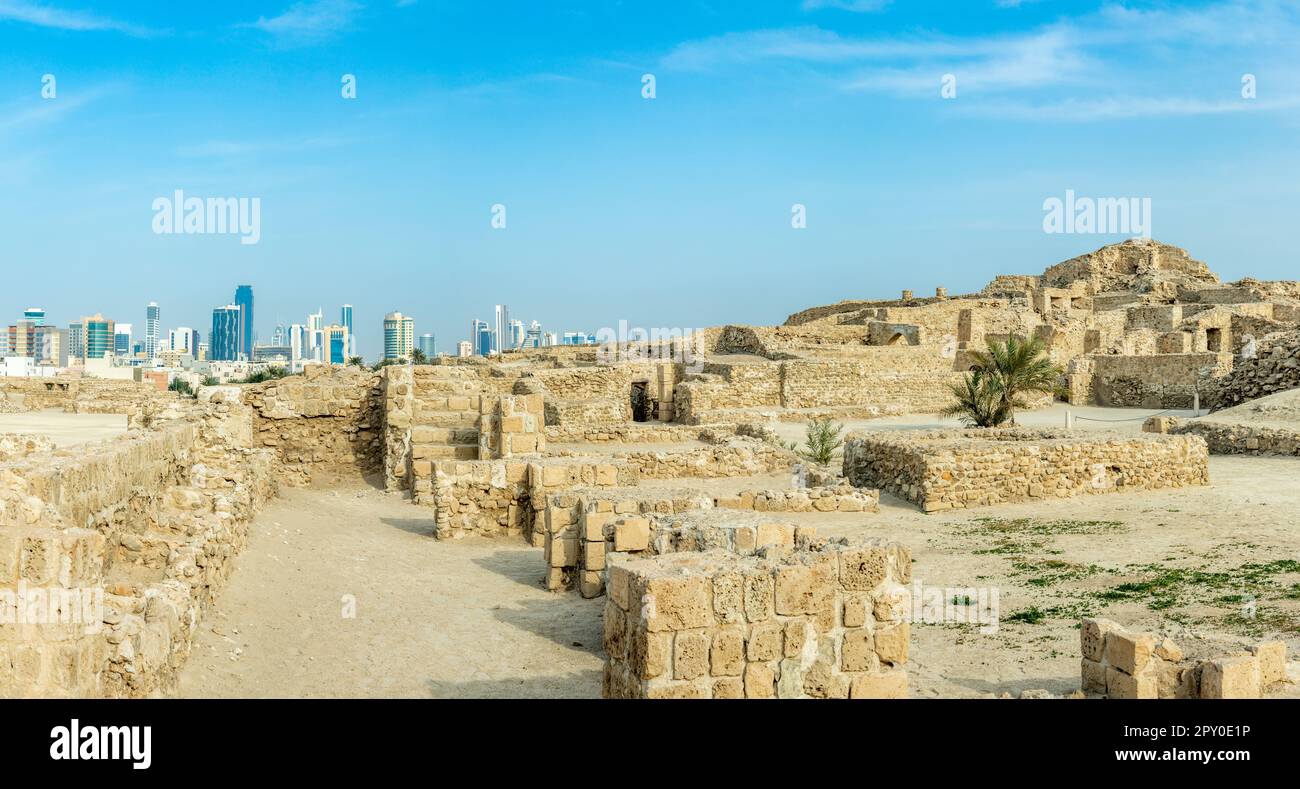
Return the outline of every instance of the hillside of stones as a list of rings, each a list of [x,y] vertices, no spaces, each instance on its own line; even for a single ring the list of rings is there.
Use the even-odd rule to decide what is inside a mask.
[[[1268,395],[1300,387],[1300,329],[1267,335],[1258,342],[1254,358],[1237,359],[1233,371],[1229,374],[1212,382],[1212,387],[1206,398],[1207,404],[1215,411],[1232,407]]]

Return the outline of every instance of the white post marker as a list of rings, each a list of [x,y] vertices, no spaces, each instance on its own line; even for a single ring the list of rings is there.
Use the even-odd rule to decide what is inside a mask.
[[[1200,408],[1199,391],[1197,388],[1194,392],[1194,401],[1193,405],[1194,413],[1194,417],[1200,417]]]

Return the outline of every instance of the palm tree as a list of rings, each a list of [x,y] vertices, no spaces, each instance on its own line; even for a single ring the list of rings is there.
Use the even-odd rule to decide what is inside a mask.
[[[831,461],[833,452],[843,444],[840,434],[843,429],[843,425],[834,423],[830,416],[812,419],[808,424],[806,430],[806,449],[798,452],[805,459],[821,465],[828,465]]]
[[[1000,391],[990,378],[976,370],[963,377],[962,381],[949,385],[956,402],[941,411],[943,416],[958,416],[965,425],[975,427],[994,427],[1006,421],[1008,417],[1008,408],[1002,399]]]
[[[963,382],[953,385],[953,392],[959,401],[943,413],[961,415],[965,422],[979,426],[996,426],[1008,421],[1015,425],[1015,409],[1027,407],[1022,395],[1033,392],[1054,393],[1062,369],[1050,361],[1045,352],[1045,344],[1040,336],[1023,338],[1013,334],[1003,343],[990,338],[986,340],[987,351],[975,351],[970,354],[973,364],[972,371]]]
[[[364,361],[363,357],[359,356],[353,356],[348,359],[348,365],[353,366],[364,367]]]
[[[427,357],[425,353],[422,349],[417,347],[418,348],[413,348],[410,357],[411,364],[420,365],[427,363]]]

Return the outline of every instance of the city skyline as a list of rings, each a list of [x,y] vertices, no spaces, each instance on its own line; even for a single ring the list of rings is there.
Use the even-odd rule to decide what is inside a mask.
[[[956,14],[942,3],[755,2],[740,11],[689,3],[624,3],[615,9],[508,4],[480,9],[426,3],[305,2],[204,8],[142,3],[96,16],[55,1],[0,3],[0,220],[4,259],[34,274],[0,296],[0,315],[40,303],[61,325],[94,311],[144,325],[140,303],[157,300],[169,325],[200,326],[240,282],[259,289],[254,330],[270,337],[272,316],[296,316],[316,305],[354,305],[357,346],[370,358],[382,348],[382,315],[399,309],[453,347],[470,321],[500,302],[561,331],[618,325],[685,326],[777,323],[801,305],[934,289],[973,292],[1002,270],[1032,272],[1126,236],[1042,232],[1044,201],[1067,193],[1151,199],[1153,237],[1193,251],[1225,277],[1285,278],[1294,268],[1289,217],[1300,159],[1289,141],[1300,115],[1300,57],[1292,50],[1300,15],[1287,3],[977,2],[987,14]],[[178,192],[203,197],[260,200],[260,240],[152,232],[153,202]],[[806,227],[791,228],[794,206],[806,210]],[[940,94],[947,74],[956,78],[951,101]],[[45,74],[56,79],[57,94],[43,98]]]

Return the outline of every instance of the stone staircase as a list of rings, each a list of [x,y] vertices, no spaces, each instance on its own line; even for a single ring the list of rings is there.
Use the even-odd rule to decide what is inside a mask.
[[[417,390],[410,436],[411,460],[477,460],[479,456],[479,419],[480,395],[460,395],[441,392],[421,392]]]

